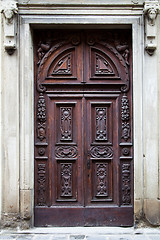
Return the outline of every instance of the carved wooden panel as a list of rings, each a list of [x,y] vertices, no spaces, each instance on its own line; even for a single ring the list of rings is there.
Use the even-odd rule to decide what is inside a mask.
[[[77,157],[78,153],[78,151],[77,146],[56,146],[55,149],[55,157],[58,158],[73,158]]]
[[[122,163],[121,182],[122,180],[122,197],[121,202],[122,200],[122,205],[130,205],[131,203],[131,167],[130,163]]]
[[[69,197],[67,196],[71,197],[72,195],[72,163],[62,163],[61,166],[61,197]]]
[[[106,107],[102,108],[100,108],[96,107],[95,109],[96,113],[96,140],[107,140],[107,129],[106,131],[107,125],[107,121],[106,117],[107,119],[106,115],[107,109]]]
[[[44,30],[35,30],[34,39],[35,45],[34,49],[35,53],[35,129],[34,133],[35,137],[35,221],[36,226],[107,226],[129,226],[133,224],[133,146],[132,71],[131,30],[52,30]]]
[[[60,108],[61,120],[61,127],[60,125],[61,131],[61,141],[73,140],[72,139],[72,107],[62,107]]]
[[[96,145],[97,146],[92,146],[90,152],[91,157],[94,158],[112,158],[113,156],[113,151],[112,147],[107,146],[103,145],[98,146]]]
[[[37,179],[38,183],[38,205],[42,206],[45,205],[46,205],[46,167],[44,163],[39,163],[38,166],[38,181]]]

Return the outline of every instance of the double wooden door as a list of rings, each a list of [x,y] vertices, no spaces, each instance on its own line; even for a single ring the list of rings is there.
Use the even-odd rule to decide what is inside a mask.
[[[35,226],[42,226],[111,226],[131,226],[133,222],[133,186],[132,111],[132,81],[131,68],[132,64],[131,35],[130,30],[103,30],[99,31],[85,30],[74,31],[60,30],[34,31],[35,54],[35,85]]]

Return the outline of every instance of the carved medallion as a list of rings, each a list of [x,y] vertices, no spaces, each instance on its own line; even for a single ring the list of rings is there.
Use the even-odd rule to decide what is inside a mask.
[[[106,146],[94,146],[92,147],[91,148],[90,153],[92,158],[109,158],[113,157],[113,151],[112,147]]]
[[[122,166],[122,204],[125,205],[129,205],[131,202],[131,180],[130,165],[129,163],[123,163]]]
[[[38,151],[39,155],[43,156],[45,153],[45,148],[39,148]]]
[[[97,108],[95,108],[96,112],[96,140],[107,140],[106,122],[106,112],[107,108],[106,107],[102,108],[95,107]]]
[[[38,164],[38,205],[42,206],[45,205],[46,201],[45,190],[46,192],[46,179],[45,175],[46,173],[45,164]]]
[[[66,163],[68,164],[64,163],[66,164],[61,164],[61,196],[64,197],[71,197],[72,195],[72,164]]]
[[[58,158],[73,158],[77,157],[78,153],[78,151],[76,146],[58,146],[56,147],[55,148],[55,156]]]
[[[122,154],[126,156],[130,154],[130,150],[127,148],[123,148],[122,150]]]
[[[61,120],[61,138],[62,142],[63,140],[67,141],[68,140],[72,140],[72,107],[62,107],[60,108]]]
[[[100,196],[108,196],[107,190],[108,192],[107,185],[107,170],[108,164],[96,164],[97,166],[97,194],[95,195]]]

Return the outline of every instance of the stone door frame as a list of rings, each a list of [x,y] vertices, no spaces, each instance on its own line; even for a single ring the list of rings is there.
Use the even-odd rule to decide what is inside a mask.
[[[144,53],[143,44],[144,28],[139,26],[143,26],[143,16],[139,15],[135,16],[119,15],[112,17],[105,15],[92,15],[88,9],[88,14],[84,15],[75,14],[71,17],[68,15],[58,15],[54,14],[46,16],[47,15],[26,15],[20,14],[19,16],[20,30],[19,28],[20,40],[19,44],[20,48],[19,56],[20,72],[19,78],[20,110],[20,196],[20,206],[21,218],[32,221],[31,225],[34,226],[33,218],[34,214],[33,210],[34,204],[34,88],[33,51],[32,32],[35,27],[45,28],[47,26],[56,27],[60,26],[73,28],[80,26],[85,27],[86,23],[88,28],[93,27],[111,28],[114,27],[120,28],[132,27],[133,69],[133,108],[134,150],[134,211],[135,215],[139,214],[143,207],[143,150],[142,120],[142,105],[143,91],[142,87],[143,71],[143,63]],[[138,51],[136,50],[138,45]]]

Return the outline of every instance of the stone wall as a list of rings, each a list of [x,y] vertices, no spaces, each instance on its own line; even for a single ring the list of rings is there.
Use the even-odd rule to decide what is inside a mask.
[[[33,58],[32,29],[36,27],[45,28],[49,26],[56,27],[60,25],[64,27],[70,25],[70,27],[76,26],[91,27],[111,27],[125,28],[132,25],[133,43],[133,85],[134,119],[134,176],[135,220],[136,224],[139,220],[154,225],[160,225],[160,162],[159,158],[160,140],[160,128],[159,107],[160,97],[159,93],[160,85],[160,18],[158,1],[128,0],[103,0],[99,1],[95,0],[83,0],[79,1],[69,0],[25,0],[13,1],[3,0],[1,4],[0,48],[1,52],[0,65],[0,127],[0,156],[1,166],[0,175],[0,209],[2,226],[10,227],[19,226],[26,228],[34,225],[33,221],[34,157],[33,146],[34,148],[33,124],[34,120],[33,111]],[[149,15],[149,9],[153,10],[153,20]]]

